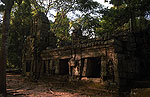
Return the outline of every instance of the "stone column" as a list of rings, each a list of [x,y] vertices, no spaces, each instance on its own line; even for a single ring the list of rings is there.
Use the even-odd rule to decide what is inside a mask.
[[[23,61],[25,62],[22,62],[22,70],[23,70],[22,74],[25,75],[26,75],[26,67],[27,61]]]
[[[31,60],[31,65],[30,76],[33,76],[35,73],[35,61],[33,60]]]
[[[50,70],[50,73],[52,73],[51,70],[52,72],[53,60],[50,60],[49,66]]]
[[[82,76],[86,76],[87,63],[87,59],[84,60],[84,65],[83,69]]]
[[[82,63],[80,58],[79,63],[79,79],[81,79],[82,75],[81,76],[82,71],[81,68],[82,70],[81,66],[82,68]]]
[[[45,60],[46,69],[46,73],[47,75],[49,71],[49,67],[48,64],[49,66],[48,61],[49,60]]]
[[[41,75],[44,74],[45,71],[44,70],[45,60],[41,60],[40,63],[41,67],[40,65],[38,69],[40,70],[38,71],[42,73],[40,73]]]
[[[59,74],[60,72],[59,59],[55,59],[54,61],[55,69],[55,74]]]
[[[106,72],[107,74],[106,69],[106,65],[107,61],[105,56],[102,56],[101,59],[101,76],[103,81],[106,76]]]
[[[48,60],[47,61],[47,72],[49,76],[50,74],[50,61],[51,63],[50,59]]]

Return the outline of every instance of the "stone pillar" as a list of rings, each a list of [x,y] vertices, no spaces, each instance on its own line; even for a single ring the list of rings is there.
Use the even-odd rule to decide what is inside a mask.
[[[52,61],[48,60],[47,61],[47,74],[50,75],[50,62]]]
[[[22,74],[25,75],[26,75],[26,66],[27,62],[25,61],[23,62],[22,63],[22,70],[23,70]]]
[[[53,60],[50,60],[49,67],[50,65],[49,69],[50,67],[50,72],[51,72],[53,64]]]
[[[81,74],[81,58],[79,61],[79,67],[78,65],[79,71],[79,77]]]
[[[41,75],[44,74],[45,71],[44,70],[45,60],[41,60],[39,63],[41,64],[38,65],[42,65],[38,67],[38,70],[40,71],[37,71],[42,73],[40,73]]]
[[[55,74],[59,74],[60,72],[59,59],[55,59],[54,61],[55,69]]]
[[[71,58],[68,63],[69,65],[69,75],[72,76],[73,74],[73,68],[75,65],[75,60],[72,58]]]
[[[30,76],[34,76],[33,75],[35,72],[35,61],[33,60],[31,60],[31,65]]]
[[[117,84],[119,79],[118,70],[118,61],[117,58],[115,63],[114,61],[114,80]]]
[[[49,65],[48,60],[45,60],[46,70],[46,74],[50,73],[49,72]]]
[[[107,73],[106,69],[106,65],[107,61],[105,56],[102,56],[101,59],[101,74],[102,80],[105,80],[106,74]]]
[[[52,59],[51,59],[49,64],[50,74],[55,74],[55,65],[54,61],[56,60]]]
[[[87,59],[84,60],[84,65],[83,69],[82,76],[86,76],[87,63]]]

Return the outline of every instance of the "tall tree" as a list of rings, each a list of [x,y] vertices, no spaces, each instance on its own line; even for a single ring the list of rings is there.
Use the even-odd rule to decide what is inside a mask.
[[[22,0],[0,0],[5,4],[5,9],[3,18],[2,33],[2,39],[1,44],[0,57],[1,55],[0,60],[0,94],[3,94],[1,95],[6,96],[6,72],[7,56],[7,43],[6,45],[8,33],[10,22],[10,16],[11,10],[14,4],[14,1],[15,1],[19,4],[23,3],[22,2]]]
[[[100,11],[100,12],[102,15],[101,22],[100,20],[100,25],[97,29],[96,33],[100,36],[105,36],[112,35],[117,33],[118,34],[129,31],[130,31],[134,36],[136,32],[140,31],[140,29],[143,29],[143,26],[141,26],[142,21],[144,22],[147,16],[149,16],[150,10],[150,1],[144,0],[113,0],[109,0],[111,4],[115,5],[111,8],[110,9],[106,8]],[[146,25],[148,24],[143,24]]]
[[[148,15],[149,17],[150,11],[150,1],[146,0],[118,0],[120,1],[115,0],[111,0],[111,2],[116,8],[114,9],[118,10],[122,10],[122,12],[120,13],[124,13],[125,17],[125,18],[123,17],[122,19],[126,19],[124,18],[128,19],[128,20],[130,19],[131,26],[130,26],[131,28],[129,29],[133,31],[132,32],[136,31],[137,30],[136,28],[137,24],[136,22],[141,19],[142,21],[143,16],[145,19]],[[116,14],[119,16],[121,14]]]
[[[2,15],[5,9],[5,6],[2,4],[0,4],[0,43],[1,45],[2,32],[2,23],[3,19],[2,21]],[[0,49],[1,51],[1,46]]]
[[[9,29],[10,19],[10,15],[12,7],[14,3],[14,0],[2,0],[2,1],[5,5],[5,10],[3,19],[2,32],[2,40],[1,44],[0,57],[0,94],[3,94],[1,95],[6,96],[6,67],[7,61],[6,63],[7,57],[7,49],[6,44],[8,31]]]

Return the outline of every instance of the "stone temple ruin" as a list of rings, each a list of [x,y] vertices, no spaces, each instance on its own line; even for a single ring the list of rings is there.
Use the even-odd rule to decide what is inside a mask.
[[[32,30],[33,36],[28,36],[26,45],[28,45],[24,53],[23,60],[23,72],[27,75],[31,75],[36,72],[40,72],[40,75],[44,74],[51,75],[56,75],[69,76],[70,78],[78,80],[87,79],[99,80],[99,82],[103,82],[108,81],[115,83],[119,90],[120,97],[124,97],[124,95],[128,95],[133,87],[134,88],[150,87],[150,85],[146,82],[150,80],[150,48],[148,45],[150,42],[149,35],[150,37],[150,32],[140,33],[129,33],[124,32],[116,34],[116,33],[111,36],[104,39],[94,39],[84,40],[80,34],[76,31],[73,32],[72,45],[66,46],[59,48],[49,48],[41,50],[37,47],[36,49],[35,46],[42,46],[41,44],[36,43],[36,41],[43,41],[41,38],[42,35],[47,35],[44,33],[48,32],[49,23],[47,17],[42,14],[37,14],[33,19],[33,28]],[[40,60],[38,57],[34,57],[37,53],[34,51],[41,53],[37,55],[40,56]]]

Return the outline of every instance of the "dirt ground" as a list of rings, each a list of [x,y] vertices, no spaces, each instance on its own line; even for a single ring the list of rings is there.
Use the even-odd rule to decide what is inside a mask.
[[[23,77],[19,74],[15,74],[9,73],[7,75],[7,97],[117,97],[117,93],[115,89],[112,87],[104,86],[103,84],[90,82],[86,81],[69,81],[64,78],[60,76],[46,77],[40,78],[42,79],[36,82],[31,81],[28,77]],[[131,97],[150,97],[150,88],[141,89],[133,89],[131,93]]]
[[[43,78],[40,80],[36,82],[30,81],[29,78],[25,77],[23,77],[19,74],[9,74],[11,73],[7,74],[7,89],[8,97],[116,97],[116,92],[108,89],[105,87],[104,87],[101,85],[92,82],[80,81],[82,82],[77,81],[71,82],[68,81],[63,78],[59,77],[49,77]]]

